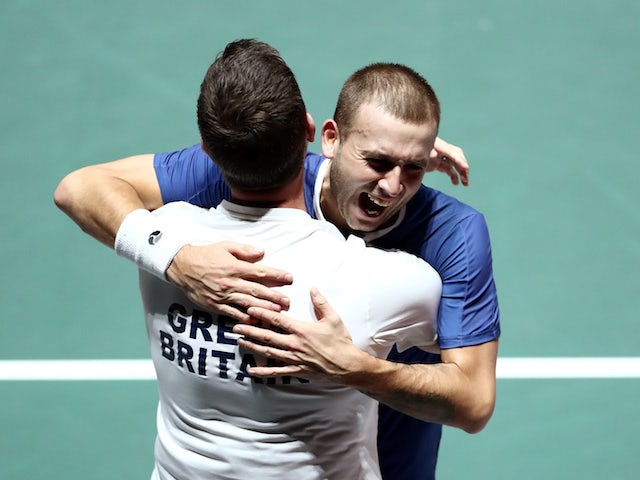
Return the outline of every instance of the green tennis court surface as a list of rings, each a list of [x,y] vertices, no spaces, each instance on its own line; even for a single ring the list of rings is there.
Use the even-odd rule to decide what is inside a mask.
[[[500,351],[502,358],[629,358],[632,365],[640,356],[638,325],[640,318],[640,193],[636,151],[640,97],[640,4],[631,1],[533,2],[483,1],[249,1],[237,2],[143,0],[106,2],[5,0],[0,6],[0,48],[3,69],[0,78],[1,202],[0,361],[23,360],[148,359],[148,354],[135,268],[83,234],[52,203],[52,193],[59,180],[72,169],[133,154],[168,150],[198,142],[194,103],[205,68],[228,41],[253,36],[277,46],[298,77],[309,109],[318,124],[331,115],[341,84],[352,71],[373,61],[395,61],[410,65],[430,79],[443,104],[442,137],[463,147],[472,167],[470,188],[453,188],[444,177],[428,176],[425,182],[461,198],[486,214],[492,236],[495,274],[500,297],[503,333]],[[640,380],[634,375],[614,379],[603,374],[590,378],[500,378],[496,412],[488,427],[476,436],[445,428],[439,463],[439,479],[637,479],[639,474]],[[152,466],[157,394],[153,380],[5,380],[0,380],[0,480],[148,479]]]

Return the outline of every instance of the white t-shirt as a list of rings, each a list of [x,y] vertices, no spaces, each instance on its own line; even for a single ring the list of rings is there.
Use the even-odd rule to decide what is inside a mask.
[[[247,365],[261,364],[265,360],[240,350],[231,329],[235,320],[203,309],[189,301],[177,287],[141,270],[140,282],[151,352],[157,375],[160,400],[157,415],[156,466],[152,477],[160,479],[315,480],[380,479],[376,446],[377,402],[356,390],[323,381],[305,381],[297,378],[253,379],[246,374]],[[386,252],[368,247],[356,236],[346,240],[332,224],[310,218],[306,212],[293,209],[256,209],[225,202],[216,209],[205,210],[182,202],[167,205],[153,212],[166,224],[179,228],[194,246],[225,240],[250,244],[265,248],[264,264],[292,272],[294,284],[280,288],[292,301],[287,315],[297,319],[316,321],[308,290],[316,285],[346,324],[356,347],[384,359],[395,342],[400,350],[413,346],[432,347],[437,343],[436,316],[441,293],[440,276],[423,260],[402,252]],[[154,241],[162,242],[162,232],[154,232]]]

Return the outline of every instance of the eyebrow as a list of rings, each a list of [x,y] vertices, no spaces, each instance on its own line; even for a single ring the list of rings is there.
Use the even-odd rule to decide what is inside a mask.
[[[392,163],[397,164],[399,163],[403,165],[406,164],[414,164],[425,165],[429,162],[429,157],[425,157],[420,159],[410,158],[412,159],[401,158],[399,159],[395,157],[388,154],[377,151],[365,150],[360,153],[365,159],[369,158],[374,159],[391,162]]]

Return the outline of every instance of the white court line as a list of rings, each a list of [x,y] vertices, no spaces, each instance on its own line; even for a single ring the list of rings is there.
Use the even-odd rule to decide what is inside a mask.
[[[51,381],[74,380],[155,380],[155,372],[151,360],[1,360],[0,365],[0,381],[35,381],[42,380]]]
[[[155,373],[151,360],[143,359],[139,360],[0,360],[0,381],[38,381],[139,380],[155,380]],[[580,358],[562,357],[532,358],[498,358],[497,377],[501,379],[547,379],[590,378],[640,378],[640,357],[624,357]]]
[[[575,378],[640,378],[640,357],[593,357],[589,358],[579,357],[551,357],[547,358],[537,357],[529,358],[499,358],[497,366],[497,377],[507,379],[542,379]]]

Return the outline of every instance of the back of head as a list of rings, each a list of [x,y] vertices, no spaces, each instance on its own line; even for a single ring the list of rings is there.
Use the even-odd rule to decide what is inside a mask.
[[[384,111],[405,122],[415,124],[432,123],[438,128],[440,119],[440,105],[434,90],[422,76],[412,69],[404,65],[389,63],[375,63],[361,69],[352,74],[344,84],[339,96],[334,117],[344,139],[353,128],[354,117],[359,107],[365,104],[371,104],[381,107]]]
[[[209,68],[202,83],[197,105],[198,124],[204,150],[216,162],[229,185],[233,188],[244,191],[267,191],[281,187],[298,175],[302,167],[306,146],[306,109],[295,77],[275,48],[251,38],[230,42]]]

